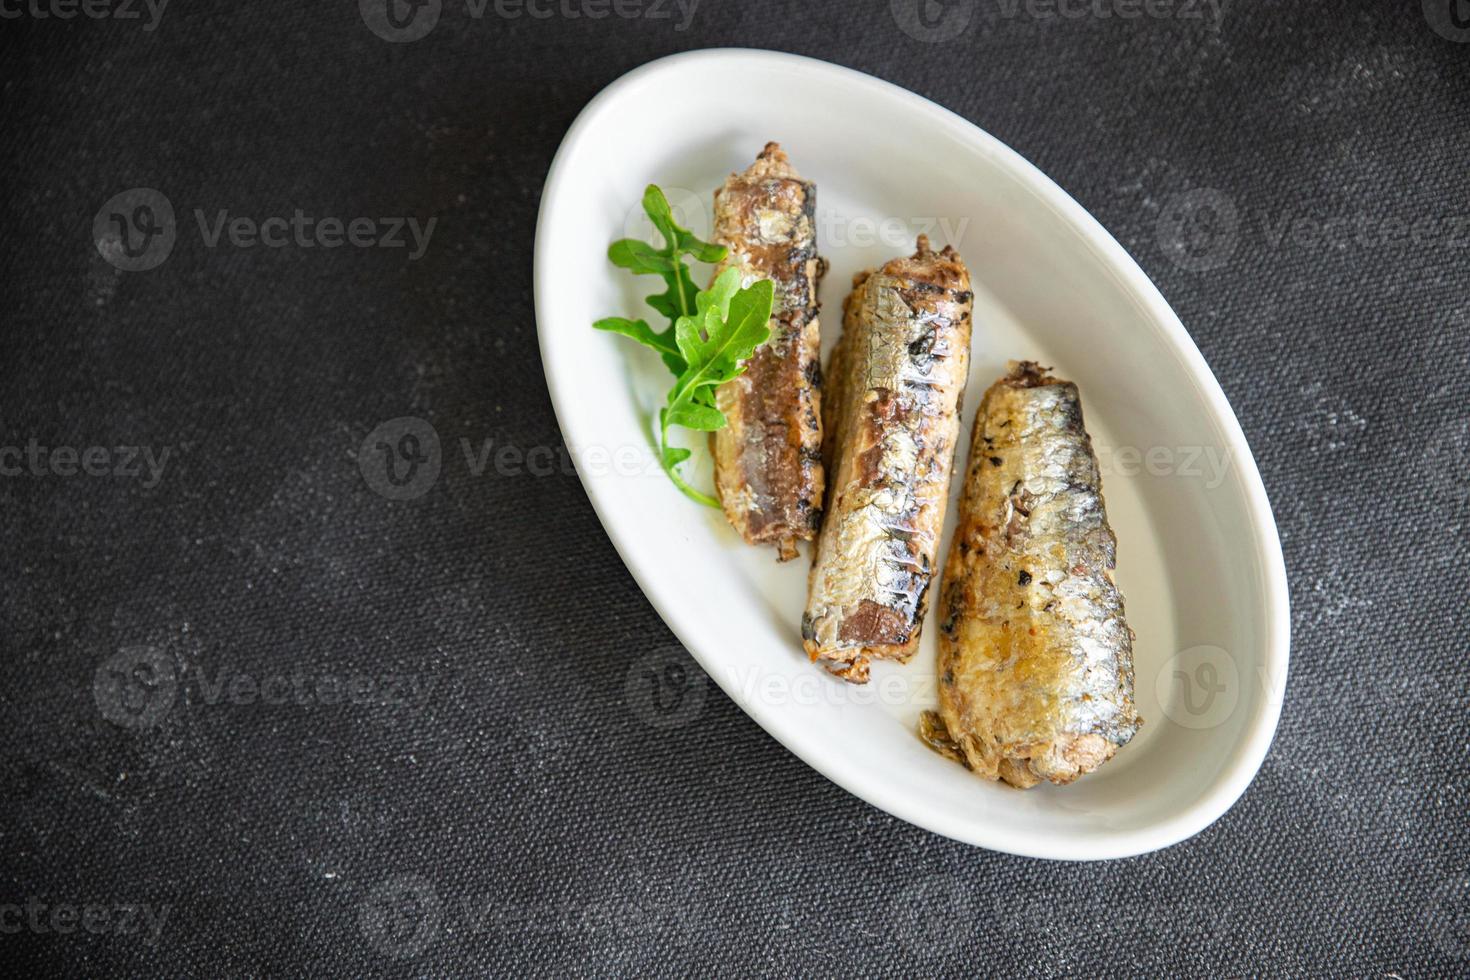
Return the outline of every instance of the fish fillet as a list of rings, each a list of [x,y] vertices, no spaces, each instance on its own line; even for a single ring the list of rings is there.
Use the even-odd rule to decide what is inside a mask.
[[[963,761],[977,774],[1028,789],[1044,779],[1062,785],[1096,769],[1132,738],[1141,723],[1133,702],[1132,636],[1114,578],[1116,540],[1107,520],[1097,462],[1085,428],[1078,389],[1030,362],[1012,363],[1010,373],[987,391],[974,424],[969,465],[958,529],[948,554],[942,587],[938,667],[940,710],[921,721],[921,735],[934,747]]]
[[[960,403],[968,373],[972,301],[969,274],[952,246],[935,253],[922,235],[913,257],[892,260],[876,272],[859,274],[845,305],[844,330],[831,363],[826,419],[830,467],[826,514],[809,583],[808,600],[802,626],[804,646],[811,659],[850,681],[865,682],[870,658],[907,659],[916,651],[943,524],[959,423]]]
[[[824,476],[822,461],[820,344],[816,288],[824,265],[817,255],[814,183],[802,180],[778,144],[769,142],[750,169],[730,176],[716,193],[714,240],[729,250],[716,272],[738,267],[745,286],[764,277],[776,286],[770,338],[748,361],[744,373],[717,389],[716,402],[729,424],[711,435],[717,492],[728,521],[749,544],[775,543],[781,561],[796,557],[796,541],[815,539],[821,523]]]

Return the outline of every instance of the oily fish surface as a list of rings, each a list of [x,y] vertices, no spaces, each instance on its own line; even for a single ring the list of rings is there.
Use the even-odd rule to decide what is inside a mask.
[[[716,488],[728,521],[748,544],[775,543],[782,560],[795,557],[797,541],[814,539],[820,526],[824,478],[821,455],[820,344],[816,289],[821,270],[815,232],[815,185],[802,179],[777,143],[770,143],[746,171],[731,175],[715,196],[715,240],[729,249],[715,273],[737,267],[745,284],[766,278],[776,287],[770,338],[747,362],[745,373],[718,388],[715,405],[725,414],[728,426],[711,434]]]
[[[847,304],[843,337],[834,353],[828,397],[828,429],[833,460],[828,507],[811,577],[802,637],[809,655],[828,669],[852,682],[866,680],[869,658],[908,659],[916,649],[939,544],[959,423],[958,406],[968,372],[971,297],[968,276],[953,249],[934,254],[923,240],[912,258],[895,260],[874,274],[859,276]]]
[[[949,738],[978,774],[1028,787],[1043,779],[1064,783],[1096,768],[1131,738],[1138,726],[1132,698],[1132,636],[1113,577],[1116,541],[1106,519],[1097,464],[1085,429],[1076,385],[1045,377],[1035,365],[1020,365],[987,392],[976,421],[960,525],[946,565],[939,659],[941,716]]]

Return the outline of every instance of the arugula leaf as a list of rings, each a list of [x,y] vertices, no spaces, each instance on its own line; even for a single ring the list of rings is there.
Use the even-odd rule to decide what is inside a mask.
[[[659,458],[663,469],[686,497],[716,508],[720,502],[687,484],[677,467],[692,457],[690,449],[669,445],[669,428],[677,426],[700,432],[719,431],[729,422],[715,404],[715,390],[722,384],[744,373],[744,362],[767,340],[775,290],[770,280],[761,280],[742,288],[740,272],[732,268],[721,273],[706,291],[697,290],[683,256],[712,264],[726,257],[725,247],[703,241],[676,224],[666,197],[656,185],[650,185],[643,196],[643,208],[666,242],[662,249],[632,238],[612,243],[607,254],[614,265],[639,274],[659,275],[665,282],[666,291],[646,298],[649,305],[672,321],[667,330],[655,331],[646,321],[611,316],[594,322],[595,329],[621,334],[658,352],[676,380],[659,415]]]
[[[724,246],[703,242],[687,230],[680,227],[675,223],[671,207],[661,189],[654,185],[649,185],[644,194],[643,206],[650,219],[669,244],[684,254],[689,254],[699,261],[709,263],[719,262],[728,253]]]
[[[609,260],[616,266],[640,275],[658,275],[665,281],[666,291],[646,298],[649,305],[670,320],[670,327],[662,331],[638,327],[645,322],[611,318],[596,322],[595,327],[623,334],[658,351],[668,368],[676,377],[684,373],[686,365],[675,344],[673,323],[680,317],[696,313],[695,301],[699,291],[682,256],[689,255],[702,262],[714,263],[724,258],[727,250],[722,246],[704,242],[675,222],[672,210],[663,191],[654,184],[646,188],[642,201],[643,208],[665,242],[662,249],[638,239],[624,239],[614,242],[608,249]]]
[[[698,297],[699,317],[680,317],[675,326],[676,339],[687,366],[670,395],[671,407],[691,398],[701,390],[714,387],[743,373],[743,363],[769,335],[768,323],[774,299],[773,284],[768,280],[760,280],[747,289],[739,289],[740,277],[738,270],[729,269],[720,275],[710,289]]]
[[[631,320],[619,317],[609,317],[594,322],[594,328],[623,335],[635,340],[659,352],[667,358],[674,358],[678,365],[677,371],[670,365],[676,375],[683,373],[684,365],[680,352],[672,337],[673,328],[657,334],[644,320]]]
[[[651,221],[666,243],[661,250],[639,239],[625,239],[612,243],[607,254],[613,264],[637,274],[659,275],[665,281],[666,291],[647,298],[648,305],[672,321],[695,312],[694,302],[698,289],[681,257],[687,254],[700,262],[715,263],[724,258],[728,251],[723,246],[703,241],[675,223],[672,210],[662,190],[655,185],[648,185],[641,204]],[[676,374],[681,373],[670,364],[671,370]]]
[[[697,295],[698,316],[678,318],[674,334],[687,365],[668,396],[668,406],[660,412],[660,437],[666,471],[687,497],[718,507],[718,501],[686,485],[676,471],[668,461],[668,428],[675,425],[697,431],[714,432],[728,425],[726,417],[713,404],[716,387],[744,373],[744,362],[769,338],[769,321],[774,300],[774,286],[768,279],[740,289],[740,272],[729,268],[717,278],[709,290]]]

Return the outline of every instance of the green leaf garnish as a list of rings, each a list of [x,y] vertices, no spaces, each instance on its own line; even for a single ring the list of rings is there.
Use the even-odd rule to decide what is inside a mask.
[[[706,263],[720,262],[728,251],[721,245],[704,242],[676,223],[664,193],[654,184],[645,190],[642,206],[665,243],[662,249],[634,238],[615,241],[607,252],[613,265],[641,275],[656,275],[664,279],[665,291],[647,298],[648,305],[671,321],[668,328],[658,332],[645,321],[611,316],[594,322],[595,329],[621,334],[658,352],[676,380],[659,415],[659,457],[662,468],[686,497],[716,508],[720,502],[686,483],[677,468],[692,456],[691,450],[669,445],[669,428],[676,426],[702,432],[719,431],[729,422],[715,405],[715,389],[744,372],[744,362],[767,340],[775,289],[768,279],[742,287],[739,270],[727,269],[705,291],[698,290],[684,261],[685,255]]]

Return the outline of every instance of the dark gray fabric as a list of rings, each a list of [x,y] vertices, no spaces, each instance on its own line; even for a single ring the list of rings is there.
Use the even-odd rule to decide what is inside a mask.
[[[0,710],[5,738],[0,835],[0,957],[40,975],[692,975],[1463,976],[1470,971],[1466,565],[1469,229],[1453,221],[1399,242],[1391,220],[1466,218],[1470,48],[1447,3],[1303,2],[1151,5],[1154,17],[1052,17],[1028,0],[914,4],[701,1],[688,25],[672,1],[668,17],[503,17],[448,0],[428,36],[398,45],[375,37],[352,0],[323,4],[170,4],[159,19],[57,19],[5,0],[0,121],[5,181],[0,314],[0,444],[22,470],[0,479]],[[1145,858],[1088,866],[1024,860],[964,847],[887,818],[804,767],[694,673],[674,725],[639,684],[642,668],[694,671],[622,565],[566,466],[539,362],[531,298],[531,244],[540,188],[559,139],[585,101],[626,70],[678,49],[726,45],[771,46],[854,66],[934,98],[1016,147],[1091,210],[1161,285],[1219,377],[1254,447],[1280,523],[1294,602],[1294,662],[1279,734],[1262,772],[1236,808],[1196,839]],[[290,218],[438,217],[427,248],[208,246],[192,214]],[[162,256],[159,238],[134,259],[94,248],[94,217],[148,220],[129,188],[154,188],[175,210],[177,238],[157,269],[118,271]],[[426,457],[412,426],[370,432],[400,416],[428,420],[442,442],[443,470],[420,497],[370,471],[377,444]],[[462,461],[460,438],[493,451],[479,477]],[[1323,243],[1309,222],[1346,218]]]

